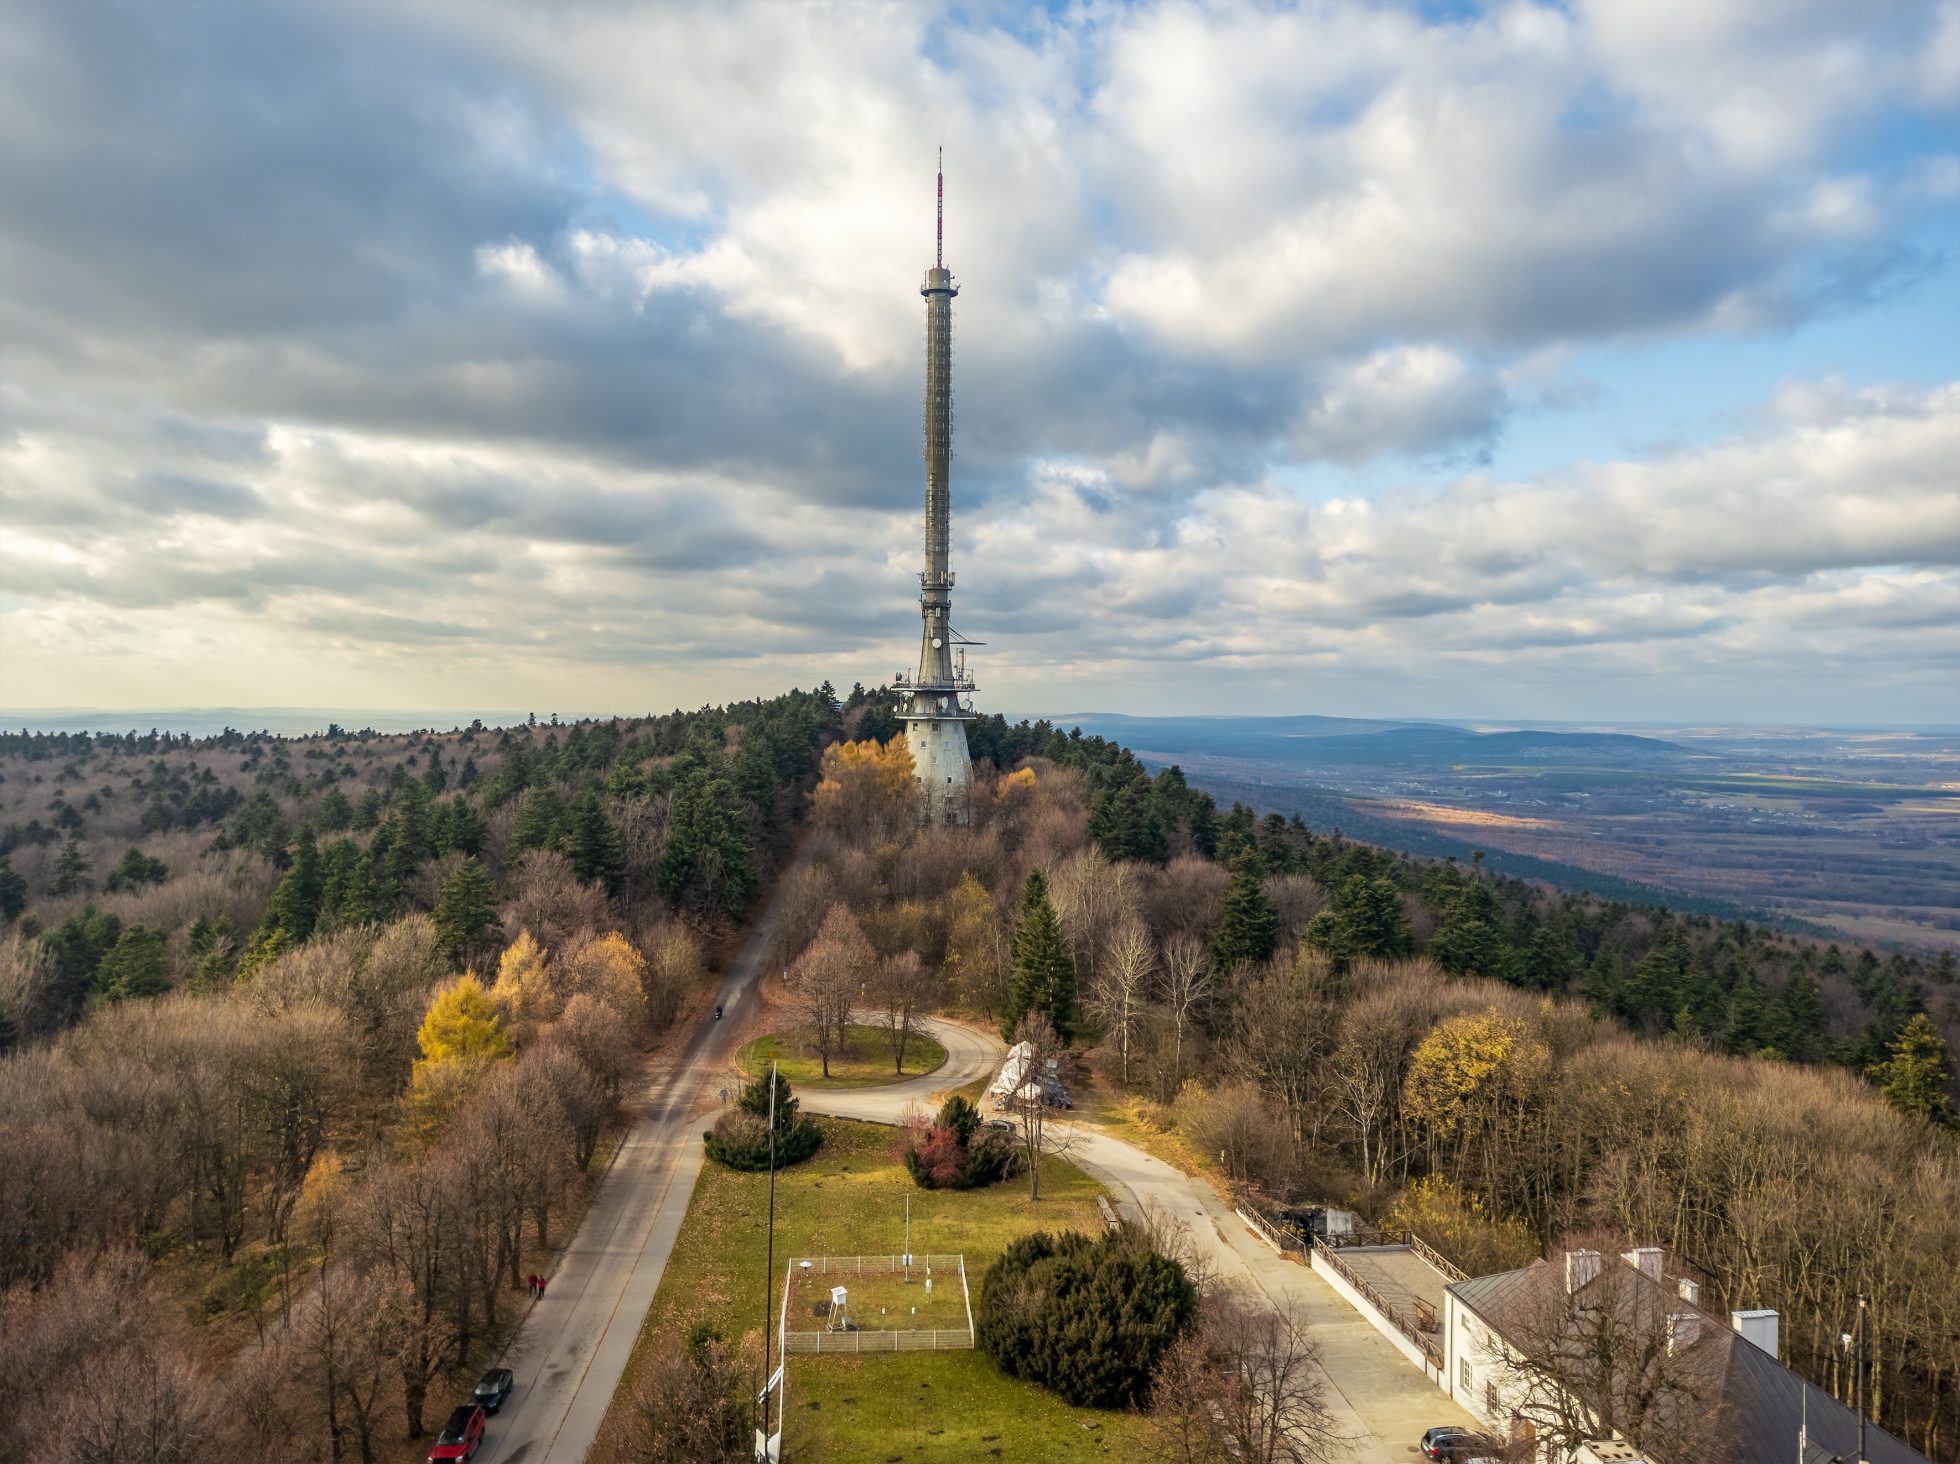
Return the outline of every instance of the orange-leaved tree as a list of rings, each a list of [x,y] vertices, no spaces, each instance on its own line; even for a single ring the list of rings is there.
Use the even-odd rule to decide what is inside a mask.
[[[918,796],[912,757],[901,734],[884,743],[869,740],[834,743],[822,754],[820,781],[813,796],[814,814],[823,826],[855,843],[876,844],[894,839],[917,819]]]

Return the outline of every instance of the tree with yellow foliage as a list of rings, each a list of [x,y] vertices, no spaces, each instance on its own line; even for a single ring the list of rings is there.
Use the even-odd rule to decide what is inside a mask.
[[[496,1006],[473,972],[468,972],[436,991],[417,1035],[422,1056],[414,1065],[407,1103],[410,1126],[425,1135],[432,1134],[459,1105],[492,1063],[511,1055],[512,1048]]]
[[[546,950],[525,928],[500,957],[497,979],[491,995],[515,1042],[521,1046],[527,1044],[543,1026],[555,1019],[563,1004],[553,984]]]
[[[640,1034],[647,1020],[647,963],[638,950],[617,931],[600,936],[586,936],[575,940],[562,952],[558,972],[558,985],[567,998],[583,993],[593,996],[610,1008],[634,1035]]]
[[[820,780],[813,796],[813,810],[819,824],[852,844],[875,845],[891,841],[918,820],[919,795],[912,756],[901,734],[882,744],[875,741],[845,741],[828,746],[822,755]]]
[[[953,1001],[992,1017],[1006,1000],[1009,968],[1008,929],[987,889],[970,871],[945,900],[946,952],[942,973]]]
[[[1551,1049],[1519,1018],[1502,1016],[1494,1007],[1480,1014],[1465,1014],[1442,1021],[1415,1047],[1403,1088],[1403,1112],[1425,1137],[1433,1168],[1440,1167],[1503,1208],[1512,1208],[1517,1197],[1506,1192],[1504,1181],[1525,1160],[1526,1133],[1552,1065]]]

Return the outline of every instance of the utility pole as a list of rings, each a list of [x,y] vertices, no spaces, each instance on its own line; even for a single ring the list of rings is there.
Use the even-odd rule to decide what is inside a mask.
[[[1869,1464],[1866,1443],[1868,1395],[1868,1383],[1866,1354],[1869,1311],[1869,1296],[1860,1292],[1857,1297],[1855,1383],[1858,1436],[1857,1452],[1858,1464]]]
[[[777,1457],[771,1446],[772,1399],[774,1390],[774,1377],[770,1369],[774,1287],[773,1274],[774,1202],[776,1183],[776,1126],[777,1062],[771,1061],[769,1115],[769,1186],[767,1256],[765,1271],[765,1294],[763,1384],[761,1391],[762,1426],[757,1439],[757,1459],[770,1462]]]

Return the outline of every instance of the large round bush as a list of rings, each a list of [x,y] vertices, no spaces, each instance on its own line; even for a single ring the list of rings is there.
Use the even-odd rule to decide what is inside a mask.
[[[1005,1373],[1044,1385],[1075,1405],[1117,1407],[1144,1401],[1156,1363],[1197,1317],[1197,1292],[1179,1263],[1152,1250],[1142,1233],[1128,1226],[1095,1240],[1078,1232],[1032,1234],[1014,1242],[984,1277],[975,1317],[978,1345]]]

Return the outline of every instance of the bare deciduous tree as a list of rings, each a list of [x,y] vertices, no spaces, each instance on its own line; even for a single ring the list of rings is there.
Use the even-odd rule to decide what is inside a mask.
[[[933,983],[915,951],[905,950],[879,960],[872,992],[879,1022],[886,1034],[895,1064],[895,1073],[902,1075],[906,1048],[913,1034],[920,1009],[931,1003]]]
[[[1131,1047],[1157,968],[1157,953],[1147,927],[1139,920],[1125,923],[1110,942],[1108,957],[1088,989],[1088,1003],[1092,1012],[1104,1026],[1106,1038],[1114,1041],[1118,1050],[1122,1083],[1129,1084]]]
[[[1194,1013],[1208,996],[1213,977],[1209,957],[1202,942],[1192,935],[1180,934],[1172,937],[1164,946],[1160,975],[1160,991],[1163,1004],[1172,1021],[1174,1030],[1174,1071],[1176,1084],[1181,1084],[1184,1074],[1184,1035]]]
[[[797,961],[793,971],[795,1005],[811,1041],[815,1044],[825,1078],[829,1076],[829,1060],[839,1051],[854,1004],[863,996],[876,963],[876,955],[848,908],[839,902],[829,910],[815,940]]]
[[[1491,1375],[1493,1394],[1505,1412],[1531,1425],[1542,1448],[1569,1454],[1584,1440],[1617,1434],[1642,1453],[1657,1459],[1719,1460],[1728,1456],[1736,1421],[1724,1398],[1728,1347],[1742,1344],[1731,1331],[1678,1300],[1669,1286],[1649,1278],[1619,1257],[1610,1238],[1592,1237],[1603,1249],[1577,1249],[1578,1270],[1557,1262],[1528,1272],[1477,1350]]]
[[[1350,1456],[1354,1441],[1341,1435],[1328,1405],[1326,1376],[1304,1320],[1290,1310],[1278,1312],[1228,1291],[1213,1290],[1204,1300],[1198,1328],[1175,1344],[1153,1381],[1153,1406],[1149,1414],[1148,1457],[1164,1464],[1324,1464]]]

